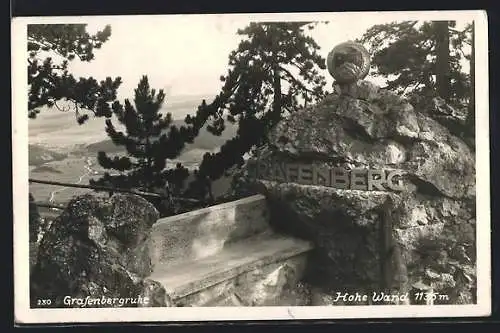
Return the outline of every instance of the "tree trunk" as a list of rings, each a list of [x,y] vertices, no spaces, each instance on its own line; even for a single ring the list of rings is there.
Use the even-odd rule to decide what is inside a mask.
[[[280,70],[278,58],[279,46],[276,37],[272,37],[273,39],[272,63],[273,79],[274,98],[273,99],[273,122],[272,127],[279,121],[281,117],[282,99],[282,94],[281,83]]]
[[[147,191],[153,192],[154,188],[154,183],[155,181],[153,175],[153,163],[151,153],[151,144],[149,136],[147,136],[146,139],[145,153],[146,157],[145,173],[145,177],[144,181],[146,185]]]
[[[436,41],[436,87],[438,95],[446,101],[449,102],[451,96],[450,81],[450,65],[449,38],[448,21],[437,21],[433,24],[435,25]]]
[[[273,82],[274,90],[273,111],[273,119],[275,123],[279,121],[281,113],[282,102],[281,99],[281,80],[280,76],[279,67],[276,63],[273,67]]]

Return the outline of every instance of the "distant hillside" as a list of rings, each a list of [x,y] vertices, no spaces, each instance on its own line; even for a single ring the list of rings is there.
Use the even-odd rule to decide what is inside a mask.
[[[68,156],[65,154],[59,153],[42,147],[34,144],[29,144],[29,166],[39,166],[45,163],[53,161],[57,161],[65,159]]]
[[[91,117],[82,125],[78,125],[75,116],[74,108],[71,103],[67,105],[61,102],[59,107],[67,107],[69,112],[62,112],[55,108],[43,108],[37,118],[29,120],[29,143],[54,148],[67,152],[71,152],[76,146],[84,144],[93,144],[108,140],[105,130],[105,119],[93,117],[88,111],[80,110],[81,113],[88,113]],[[180,123],[182,123],[186,115],[194,113],[202,100],[207,98],[206,96],[190,95],[188,96],[169,96],[162,110],[162,113],[171,113],[172,117]],[[104,151],[112,151],[117,149],[112,144],[108,143],[103,145]],[[112,116],[111,119],[118,130],[122,130],[123,126],[117,121],[116,117]],[[90,148],[97,151],[100,150],[99,145],[94,148]],[[209,146],[211,138],[205,137],[202,132],[202,137],[209,140]]]
[[[47,165],[41,165],[32,169],[31,172],[36,173],[55,173],[60,174],[63,172],[59,170],[54,168],[54,167]]]
[[[227,123],[225,131],[220,136],[216,136],[207,131],[205,126],[200,132],[194,143],[187,146],[184,152],[196,149],[211,151],[219,147],[229,139],[235,136],[237,131],[237,125]],[[101,141],[87,145],[86,148],[89,152],[96,153],[100,151],[103,151],[110,154],[123,152],[125,151],[124,147],[116,146],[109,138]],[[176,120],[172,123],[178,127],[185,124],[183,120]]]

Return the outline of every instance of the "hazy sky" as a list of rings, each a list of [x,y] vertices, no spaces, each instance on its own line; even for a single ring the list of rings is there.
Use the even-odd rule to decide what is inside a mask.
[[[119,91],[119,98],[132,97],[133,91],[142,75],[147,73],[152,87],[166,90],[168,95],[200,95],[213,96],[219,91],[220,85],[219,77],[227,71],[228,54],[238,45],[240,38],[236,33],[237,29],[245,27],[249,22],[262,20],[305,19],[292,14],[285,18],[280,14],[264,16],[260,15],[184,15],[159,16],[97,17],[84,18],[90,32],[102,29],[107,23],[112,26],[112,34],[110,38],[96,54],[96,59],[89,63],[72,61],[70,69],[76,76],[92,76],[99,80],[107,76],[122,76],[123,84]],[[412,19],[412,15],[397,14],[358,13],[352,14],[340,13],[315,15],[310,13],[306,19],[327,20],[330,24],[317,26],[310,34],[321,47],[321,53],[324,58],[336,44],[360,37],[367,29],[376,24]],[[332,80],[325,70],[325,76]]]
[[[342,42],[359,38],[372,25],[407,20],[455,20],[459,29],[472,20],[469,12],[389,12],[383,13],[366,12],[360,13],[257,14],[124,16],[61,17],[19,18],[13,20],[22,24],[87,23],[89,32],[94,32],[109,24],[112,28],[112,35],[100,50],[96,50],[96,59],[88,63],[75,60],[70,63],[70,71],[77,76],[92,76],[99,80],[109,77],[121,76],[123,82],[118,92],[120,100],[133,97],[133,91],[142,75],[148,75],[152,88],[165,89],[167,96],[165,110],[172,113],[174,118],[183,119],[185,115],[194,112],[193,105],[198,105],[201,96],[208,99],[212,98],[219,92],[221,84],[219,77],[227,72],[229,53],[236,48],[241,37],[236,34],[237,30],[246,26],[251,22],[266,21],[289,21],[296,20],[329,21],[327,25],[320,24],[310,33],[321,48],[320,52],[324,59],[334,46]],[[66,144],[81,143],[80,135],[75,135],[76,123],[72,112],[60,112],[53,109],[43,111],[36,121],[30,121],[30,142],[50,143],[53,138],[59,145],[63,137]],[[78,131],[84,131],[88,140],[97,141],[104,139],[103,120],[91,118],[84,127],[78,127]],[[175,103],[186,100],[196,101],[182,108]],[[333,80],[325,70],[324,74],[331,84]],[[186,99],[183,95],[192,95],[195,97]],[[384,82],[371,79],[380,85]],[[91,133],[96,138],[90,139]]]
[[[169,89],[172,95],[198,94],[205,95],[216,95],[220,86],[219,76],[226,73],[229,53],[237,47],[241,37],[236,34],[237,30],[246,26],[250,21],[243,18],[217,17],[194,18],[177,16],[151,19],[124,19],[111,22],[112,35],[109,41],[103,45],[102,49],[96,52],[96,59],[91,63],[73,63],[72,69],[76,75],[91,75],[97,78],[103,75],[121,76],[124,82],[119,95],[131,93],[142,74],[147,74],[153,87]],[[338,43],[361,36],[374,22],[363,22],[352,29],[345,29],[345,22],[339,21],[319,26],[311,34],[322,48],[321,52],[324,57]],[[104,27],[105,22],[89,25],[89,31]]]

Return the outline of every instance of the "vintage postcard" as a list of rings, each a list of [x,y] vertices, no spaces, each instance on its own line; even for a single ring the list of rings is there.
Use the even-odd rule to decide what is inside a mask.
[[[339,319],[488,316],[491,310],[488,49],[487,17],[484,11],[436,11],[428,12],[385,12],[118,16],[110,17],[21,17],[12,20],[15,317],[17,323],[172,322],[218,320]]]

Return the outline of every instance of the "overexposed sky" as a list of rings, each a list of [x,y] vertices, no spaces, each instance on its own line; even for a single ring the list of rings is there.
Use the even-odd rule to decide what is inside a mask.
[[[112,36],[96,54],[96,59],[91,63],[72,63],[72,71],[78,75],[91,75],[97,78],[103,75],[121,76],[124,82],[119,94],[130,94],[142,75],[147,74],[153,87],[162,88],[174,95],[216,95],[221,85],[219,77],[227,72],[229,53],[237,47],[242,36],[237,35],[237,30],[246,26],[250,21],[246,19],[217,16],[199,17],[176,16],[150,20],[136,19],[125,19],[111,22]],[[335,45],[346,40],[357,38],[372,25],[372,22],[363,22],[352,29],[341,28],[346,22],[338,21],[317,27],[311,34],[322,48],[321,52],[324,58]],[[89,31],[104,27],[105,22],[89,25]]]
[[[165,89],[167,95],[200,95],[213,96],[218,93],[221,85],[219,77],[227,72],[229,52],[236,48],[241,37],[236,34],[237,29],[245,27],[250,21],[269,20],[291,20],[279,14],[269,15],[219,15],[174,15],[110,17],[91,17],[83,19],[92,33],[108,24],[112,26],[112,34],[108,42],[104,43],[101,49],[95,51],[95,59],[89,63],[73,61],[69,70],[77,76],[92,76],[99,80],[109,77],[121,76],[123,82],[119,92],[119,99],[133,97],[133,91],[142,75],[148,75],[152,88]],[[415,18],[403,13],[398,14],[386,13],[334,13],[315,16],[310,14],[305,18],[292,15],[291,19],[313,19],[329,21],[329,24],[317,26],[310,34],[321,47],[321,54],[325,58],[330,50],[338,43],[359,38],[372,25]],[[459,15],[448,17],[457,20],[458,26],[463,26],[467,20]],[[325,76],[332,82],[331,78],[325,69]],[[416,18],[431,19],[425,16]]]

